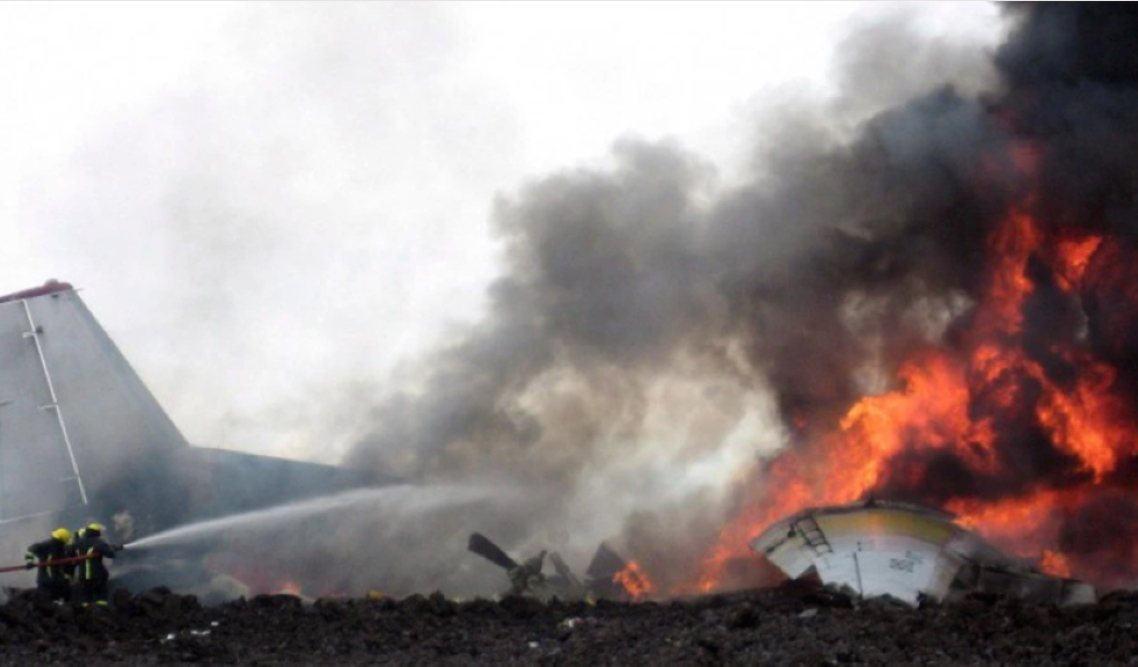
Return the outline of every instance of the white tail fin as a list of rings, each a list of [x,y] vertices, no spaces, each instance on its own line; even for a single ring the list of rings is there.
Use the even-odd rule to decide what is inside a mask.
[[[51,281],[40,288],[0,297],[0,521],[8,521],[88,504],[90,491],[141,459],[187,445],[183,437],[85,305],[72,285]]]

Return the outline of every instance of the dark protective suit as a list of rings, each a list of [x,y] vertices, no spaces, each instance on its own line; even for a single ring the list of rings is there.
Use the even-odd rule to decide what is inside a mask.
[[[70,583],[68,577],[70,570],[69,565],[54,565],[52,566],[39,566],[36,579],[37,588],[48,592],[54,600],[70,601]],[[62,559],[69,556],[67,544],[53,537],[29,546],[25,555],[26,564],[36,568],[38,564]]]
[[[115,558],[116,549],[102,539],[100,532],[88,529],[85,534],[73,547],[75,557],[90,556],[88,560],[77,563],[74,572],[77,579],[81,584],[84,604],[96,604],[104,607],[108,604],[109,588],[109,573],[104,562],[104,558]]]
[[[84,563],[73,563],[69,565],[68,575],[71,581],[71,597],[75,600],[81,600],[83,596],[82,588],[82,584],[79,577],[79,569]],[[78,556],[76,549],[78,542],[85,536],[86,526],[75,529],[72,533],[72,539],[67,546],[67,558],[74,558]]]

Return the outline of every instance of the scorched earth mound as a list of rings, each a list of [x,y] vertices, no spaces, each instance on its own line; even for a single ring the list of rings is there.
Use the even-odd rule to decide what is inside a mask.
[[[251,664],[526,665],[877,664],[950,665],[972,664],[1093,665],[1138,663],[1138,593],[1113,593],[1097,604],[1063,608],[992,596],[973,596],[959,603],[912,608],[888,599],[861,601],[806,582],[788,582],[776,588],[664,602],[543,603],[526,597],[455,602],[438,594],[401,599],[318,600],[310,604],[288,595],[261,596],[206,608],[194,598],[159,589],[136,595],[118,591],[112,611],[52,605],[33,591],[18,594],[0,609],[0,664]]]

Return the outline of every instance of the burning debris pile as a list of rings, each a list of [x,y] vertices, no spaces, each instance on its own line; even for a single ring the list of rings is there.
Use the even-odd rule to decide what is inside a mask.
[[[510,582],[509,595],[526,595],[545,600],[556,598],[562,600],[636,600],[654,592],[654,586],[635,561],[626,562],[604,543],[600,544],[588,567],[584,581],[577,577],[558,552],[549,553],[548,557],[556,573],[548,576],[543,572],[547,551],[543,549],[536,555],[519,564],[492,541],[479,533],[473,533],[469,539],[468,550],[479,555],[505,570]]]
[[[874,169],[880,200],[904,203],[847,240],[859,255],[846,265],[800,266],[803,286],[814,302],[834,303],[826,336],[786,361],[808,360],[801,380],[778,387],[790,432],[790,445],[756,472],[741,510],[724,530],[700,581],[705,590],[718,585],[730,560],[742,554],[747,540],[777,519],[811,505],[848,502],[868,496],[906,500],[944,508],[1012,555],[1042,558],[1042,568],[1055,575],[1080,577],[1109,588],[1138,582],[1138,488],[1134,484],[1138,470],[1138,273],[1138,216],[1134,153],[1130,148],[1138,130],[1138,55],[1116,36],[1138,25],[1137,13],[1098,5],[1012,7],[1024,22],[995,56],[1004,88],[984,100],[967,100],[947,91],[878,117],[847,159],[870,169],[873,160],[890,157]],[[861,391],[853,384],[870,348],[884,376],[878,391]],[[854,269],[859,281],[845,288],[810,279],[836,269]],[[878,335],[860,339],[849,324],[860,319],[875,327]],[[931,313],[940,313],[942,326],[930,331]],[[899,144],[904,128],[919,132]]]

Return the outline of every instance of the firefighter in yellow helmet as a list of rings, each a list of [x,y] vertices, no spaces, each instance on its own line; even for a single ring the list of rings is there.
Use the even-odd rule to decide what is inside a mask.
[[[70,530],[62,527],[52,531],[50,538],[29,546],[25,555],[25,569],[38,568],[36,580],[37,588],[48,593],[52,599],[65,602],[70,600],[70,584],[68,578],[69,569],[67,565],[56,565],[51,563],[66,558],[69,554],[68,544],[71,538]]]
[[[69,564],[68,576],[70,580],[71,598],[77,600],[82,599],[82,584],[80,578],[80,568],[83,564],[82,562],[74,563]],[[85,535],[86,529],[86,525],[76,528],[72,533],[71,541],[68,545],[67,552],[67,558],[75,558],[79,555],[76,549],[78,543]]]
[[[93,604],[100,606],[108,606],[109,573],[103,559],[115,557],[117,551],[122,550],[121,546],[108,544],[102,537],[105,527],[99,523],[89,523],[84,530],[84,535],[73,546],[74,555],[78,557],[86,557],[87,560],[79,562],[74,570],[76,579],[80,581],[84,607]]]

